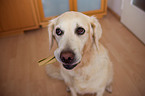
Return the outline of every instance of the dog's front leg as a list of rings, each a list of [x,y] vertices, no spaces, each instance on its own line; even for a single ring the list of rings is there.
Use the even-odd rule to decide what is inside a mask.
[[[98,90],[96,96],[103,96],[105,88],[102,88]]]
[[[77,93],[74,88],[70,87],[71,95],[72,96],[77,96]]]

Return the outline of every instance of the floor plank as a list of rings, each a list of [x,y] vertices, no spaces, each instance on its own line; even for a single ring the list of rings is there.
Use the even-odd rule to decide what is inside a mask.
[[[24,34],[4,38],[0,38],[0,96],[70,96],[70,94],[65,91],[66,86],[63,81],[56,80],[51,78],[46,75],[45,68],[38,66],[37,61],[49,55],[53,54],[53,51],[49,52],[48,37],[47,28],[28,32]],[[111,59],[114,65],[114,73],[113,93],[111,94],[105,92],[104,96],[145,96],[145,46],[129,31],[110,13],[102,19],[100,21],[103,31],[103,35],[100,41],[104,44],[104,45],[109,51]],[[52,50],[55,50],[57,44],[55,44]],[[93,95],[88,95],[91,96]]]

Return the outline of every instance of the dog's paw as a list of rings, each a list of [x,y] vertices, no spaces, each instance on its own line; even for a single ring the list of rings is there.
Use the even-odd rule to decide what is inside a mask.
[[[69,94],[71,91],[69,87],[67,87],[66,90]]]
[[[112,93],[112,86],[110,85],[111,86],[107,86],[106,89],[107,92]]]

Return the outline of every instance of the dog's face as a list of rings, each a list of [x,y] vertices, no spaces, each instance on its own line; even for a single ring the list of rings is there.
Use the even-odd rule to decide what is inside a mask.
[[[49,28],[48,27],[49,35],[50,47],[52,47],[53,41],[53,39],[56,39],[58,46],[54,53],[55,57],[59,62],[63,64],[63,67],[69,70],[72,69],[80,63],[82,58],[83,54],[84,47],[87,41],[90,40],[89,42],[92,43],[96,44],[97,48],[99,47],[98,45],[98,41],[101,36],[101,32],[102,32],[101,28],[98,22],[94,17],[90,17],[78,12],[67,12],[50,21]]]

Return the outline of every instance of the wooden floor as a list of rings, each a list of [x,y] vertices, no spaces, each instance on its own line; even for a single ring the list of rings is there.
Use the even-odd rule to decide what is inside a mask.
[[[40,67],[37,65],[37,61],[53,53],[53,51],[49,52],[48,35],[46,27],[45,29],[38,30],[27,32],[24,34],[4,38],[0,38],[0,96],[69,96],[71,95],[65,91],[66,87],[63,81],[56,80],[48,77],[45,72],[44,67]],[[133,35],[109,12],[107,16],[100,20],[103,30],[103,35],[101,41],[108,49],[110,53],[110,56],[114,65],[114,73],[113,93],[111,94],[105,92],[104,96],[145,96],[145,46]],[[54,46],[53,50],[56,48]],[[88,96],[93,96],[92,94]]]

